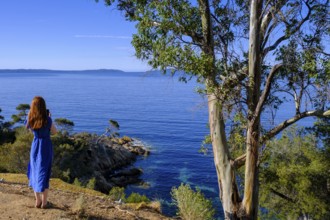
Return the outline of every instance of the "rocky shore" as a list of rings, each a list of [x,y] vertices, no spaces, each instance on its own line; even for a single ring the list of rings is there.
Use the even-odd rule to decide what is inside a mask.
[[[139,156],[147,156],[150,152],[141,142],[126,136],[119,138],[118,137],[114,138],[98,136],[86,133],[80,133],[69,137],[72,143],[73,144],[61,144],[55,153],[55,167],[60,170],[55,170],[59,177],[69,182],[78,181],[83,185],[87,185],[92,179],[94,189],[107,194],[113,186],[124,187],[130,184],[141,184],[144,182],[139,178],[143,171],[141,169],[133,167],[132,165]]]

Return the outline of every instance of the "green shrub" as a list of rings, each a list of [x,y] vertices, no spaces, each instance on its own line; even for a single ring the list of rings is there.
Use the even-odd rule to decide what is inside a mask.
[[[17,127],[15,131],[16,137],[16,141],[13,143],[7,143],[0,146],[0,164],[1,170],[2,170],[14,173],[26,173],[27,167],[30,157],[30,153],[31,143],[33,138],[33,134],[27,130],[24,126],[20,127]]]
[[[213,219],[215,211],[210,200],[206,199],[199,189],[196,189],[196,192],[191,189],[189,185],[182,184],[177,188],[172,188],[171,194],[175,205],[178,207],[178,214],[182,219],[187,220],[204,220]]]
[[[147,203],[151,201],[144,195],[141,195],[137,193],[133,193],[126,199],[126,203],[138,203],[145,202]]]
[[[70,169],[66,169],[68,170],[62,172],[61,179],[67,182],[71,181],[70,180]]]
[[[77,177],[76,179],[75,177],[73,184],[74,185],[78,186],[82,186],[82,184]]]
[[[125,194],[124,190],[126,190],[122,187],[114,187],[110,190],[109,195],[110,199],[114,201],[117,201],[121,199],[121,200],[125,200]]]
[[[93,189],[95,189],[96,180],[94,176],[93,178],[91,178],[88,182],[86,186],[86,188],[91,189],[95,190]]]

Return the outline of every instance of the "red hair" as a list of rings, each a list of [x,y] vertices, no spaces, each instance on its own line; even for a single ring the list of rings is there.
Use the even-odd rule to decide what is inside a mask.
[[[31,103],[30,110],[28,116],[28,126],[33,129],[39,129],[42,127],[46,126],[47,122],[47,112],[45,100],[41,97],[39,96],[35,96],[37,97],[34,97]]]

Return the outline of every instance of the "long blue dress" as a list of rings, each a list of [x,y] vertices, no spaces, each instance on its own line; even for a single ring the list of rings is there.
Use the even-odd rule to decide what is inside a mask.
[[[34,138],[31,145],[30,157],[30,161],[28,167],[27,175],[29,180],[29,186],[32,187],[35,192],[43,192],[44,190],[49,188],[49,182],[51,174],[51,169],[53,158],[53,150],[52,143],[50,137],[50,129],[52,124],[52,120],[49,116],[47,120],[47,125],[39,129],[33,130]]]

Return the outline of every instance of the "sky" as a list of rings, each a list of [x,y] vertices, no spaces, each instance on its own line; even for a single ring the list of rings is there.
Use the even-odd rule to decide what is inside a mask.
[[[26,1],[12,0],[0,0],[0,69],[43,69],[66,70],[103,69],[118,69],[126,71],[145,71],[151,69],[146,63],[139,60],[134,56],[135,51],[131,44],[132,36],[136,31],[135,24],[125,20],[123,13],[118,11],[113,7],[107,7],[102,0],[97,3],[93,0],[30,0]]]

